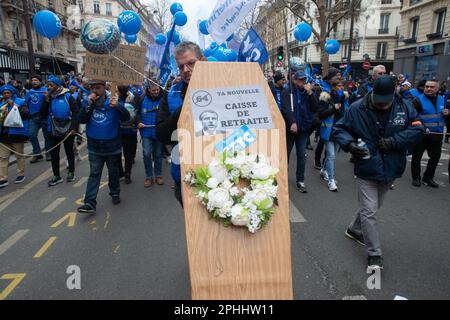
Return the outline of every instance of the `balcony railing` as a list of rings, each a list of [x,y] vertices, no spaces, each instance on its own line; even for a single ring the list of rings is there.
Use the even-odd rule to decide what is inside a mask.
[[[380,34],[388,34],[389,32],[389,28],[381,28],[383,29],[379,29],[378,32]]]
[[[432,33],[425,35],[428,37],[426,38],[430,40],[433,39],[437,39],[442,38],[442,34],[441,32],[437,32],[436,33]]]
[[[403,41],[405,44],[409,44],[416,43],[416,37],[411,37],[413,38],[408,38],[403,40]]]

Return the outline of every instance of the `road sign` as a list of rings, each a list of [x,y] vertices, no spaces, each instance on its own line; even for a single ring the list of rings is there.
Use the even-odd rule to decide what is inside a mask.
[[[370,62],[366,61],[364,61],[362,65],[362,68],[365,70],[369,70],[371,66]]]

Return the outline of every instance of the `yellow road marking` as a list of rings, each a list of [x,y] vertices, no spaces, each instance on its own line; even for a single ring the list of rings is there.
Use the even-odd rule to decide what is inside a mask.
[[[96,224],[96,220],[94,220],[89,223],[92,225]]]
[[[77,200],[76,201],[75,203],[78,205],[84,205],[84,199],[85,195],[83,193],[83,196]]]
[[[26,273],[19,273],[15,274],[4,274],[0,279],[5,280],[13,280],[0,294],[0,300],[4,300],[17,286],[24,278],[26,275]]]
[[[35,255],[33,258],[40,258],[48,249],[53,243],[56,239],[56,237],[50,237],[47,241],[39,250]]]
[[[67,214],[52,225],[51,228],[55,228],[57,227],[64,222],[66,221],[64,220],[68,220],[68,227],[72,227],[75,225],[76,215],[78,215],[74,212],[69,212]]]
[[[108,185],[108,181],[105,181],[101,183],[99,189],[101,189],[107,185]]]
[[[115,248],[114,253],[117,253],[120,247],[120,245],[119,245]]]
[[[52,212],[60,205],[66,200],[66,197],[60,197],[62,198],[58,198],[55,200],[42,211],[44,213],[50,213]]]

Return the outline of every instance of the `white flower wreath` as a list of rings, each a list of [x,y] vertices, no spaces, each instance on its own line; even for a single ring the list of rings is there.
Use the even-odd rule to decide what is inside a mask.
[[[227,226],[233,225],[238,226],[245,226],[252,234],[269,222],[277,204],[277,182],[275,177],[279,170],[270,166],[265,155],[253,155],[242,152],[224,152],[219,155],[218,159],[213,160],[208,166],[199,167],[186,173],[184,181],[189,185],[196,188],[195,194],[206,207],[210,217],[222,222]],[[242,178],[248,186],[242,188],[238,186]]]

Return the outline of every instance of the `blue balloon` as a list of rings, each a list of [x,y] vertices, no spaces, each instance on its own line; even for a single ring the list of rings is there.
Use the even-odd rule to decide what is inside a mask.
[[[216,42],[212,42],[210,45],[210,48],[213,49],[217,48],[218,46]]]
[[[119,27],[120,31],[127,35],[132,35],[137,34],[140,30],[142,26],[142,22],[139,16],[136,12],[129,10],[127,10],[120,13],[117,19],[117,24]]]
[[[176,2],[174,3],[170,6],[170,13],[171,11],[172,15],[174,15],[178,12],[183,11],[183,8],[181,4]]]
[[[174,21],[176,25],[181,27],[182,26],[186,25],[187,21],[187,16],[184,12],[180,11],[178,13],[177,11],[175,15],[174,16]]]
[[[208,48],[203,51],[203,55],[206,57],[208,57],[212,55],[212,50],[209,48]]]
[[[175,30],[172,38],[172,42],[174,43],[178,43],[181,42],[181,39],[179,34],[178,34]]]
[[[226,43],[223,43],[219,46],[225,49],[227,49],[228,48]]]
[[[156,34],[155,38],[155,42],[159,45],[163,45],[165,44],[167,39],[165,35],[161,33],[157,33],[159,34]]]
[[[173,41],[174,45],[176,46],[181,43],[181,38],[179,37]]]
[[[232,40],[233,40],[234,36],[234,34],[231,34],[231,36],[225,40],[228,42]]]
[[[312,29],[310,25],[305,22],[301,22],[303,23],[298,24],[294,32],[294,37],[299,41],[306,41],[310,38],[312,33]]]
[[[221,47],[218,47],[215,51],[214,55],[212,56],[215,58],[219,61],[227,61],[228,59],[228,57],[224,51],[227,50]]]
[[[208,31],[206,26],[207,22],[207,20],[202,20],[199,24],[199,29],[201,33],[205,35],[209,35],[209,31]]]
[[[325,46],[325,50],[329,55],[335,54],[339,51],[340,45],[339,41],[334,39],[330,39],[326,41]]]
[[[114,23],[109,20],[105,19],[96,19],[86,23],[83,27],[81,34],[81,41],[84,47],[89,51],[98,54],[104,54],[112,52],[115,48],[119,45],[121,37],[120,33]]]
[[[57,37],[61,31],[61,22],[58,16],[54,13],[48,10],[41,10],[36,13],[33,18],[33,25],[36,32],[45,37],[51,39]]]
[[[231,49],[225,49],[223,50],[223,54],[226,58],[226,60],[224,61],[233,62],[237,61],[238,57],[238,56],[237,52]]]
[[[206,59],[210,62],[217,62],[218,60],[214,57],[209,57]]]
[[[134,35],[125,35],[125,38],[127,42],[132,44],[136,42],[137,40],[137,36],[136,34]]]

